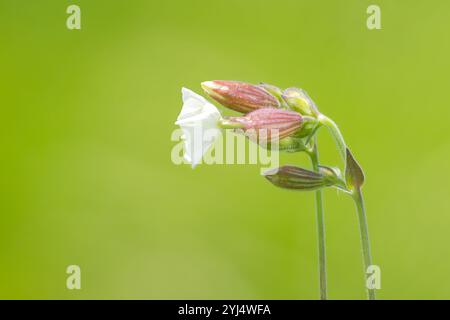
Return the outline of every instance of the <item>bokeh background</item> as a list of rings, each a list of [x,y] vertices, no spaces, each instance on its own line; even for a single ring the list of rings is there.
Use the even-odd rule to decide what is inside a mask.
[[[260,176],[258,165],[180,166],[171,163],[171,150],[176,143],[170,139],[181,104],[180,87],[185,86],[199,92],[201,80],[232,79],[256,83],[263,81],[283,87],[298,86],[306,89],[322,110],[339,124],[348,142],[367,174],[365,193],[374,260],[382,269],[382,287],[377,296],[383,299],[450,299],[450,243],[449,168],[450,145],[448,124],[449,118],[450,40],[448,35],[450,3],[445,1],[286,0],[168,1],[135,0],[125,1],[34,1],[0,0],[0,101],[1,109],[0,298],[241,299],[318,299],[318,273],[313,194],[290,192],[273,187]],[[325,192],[330,299],[361,299],[365,297],[357,220],[351,199],[333,189]],[[320,135],[322,162],[332,165],[340,164],[332,139],[324,130]],[[74,264],[82,267],[82,290],[66,290],[66,266]],[[382,31],[366,29],[367,7],[374,2],[382,9]],[[72,3],[81,6],[82,30],[66,29],[66,7]],[[309,166],[308,159],[302,155],[283,156],[282,162]]]

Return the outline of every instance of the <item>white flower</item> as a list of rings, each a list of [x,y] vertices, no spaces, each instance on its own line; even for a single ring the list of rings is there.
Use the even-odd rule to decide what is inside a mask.
[[[186,88],[182,88],[182,92],[183,106],[175,124],[179,125],[183,131],[183,135],[185,151],[184,157],[190,164],[191,162],[193,168],[200,163],[203,156],[213,144],[215,139],[221,134],[217,124],[221,118],[221,114],[214,105],[210,103],[203,97]]]

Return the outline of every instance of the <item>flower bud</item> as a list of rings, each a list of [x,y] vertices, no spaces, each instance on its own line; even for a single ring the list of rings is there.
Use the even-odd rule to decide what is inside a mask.
[[[291,109],[296,111],[303,115],[307,115],[310,116],[314,115],[318,113],[314,103],[304,90],[296,88],[289,88],[284,91],[282,97]]]
[[[224,81],[217,80],[213,81],[207,81],[202,83],[201,85],[205,92],[212,98],[224,106],[236,111],[243,113],[247,113],[262,108],[277,108],[280,106],[280,102],[271,94],[263,88],[258,86],[242,82],[234,81]]]
[[[288,110],[269,108],[263,108],[251,112],[244,116],[238,117],[229,117],[225,120],[232,124],[240,124],[244,130],[247,136],[256,138],[261,141],[268,140],[272,140],[275,138],[282,139],[293,134],[301,128],[303,121],[303,117],[298,113]]]
[[[273,85],[265,83],[260,83],[258,86],[262,88],[268,92],[275,97],[279,101],[281,105],[286,105],[282,97],[283,93],[283,91],[279,88]]]
[[[322,174],[311,171],[298,167],[286,165],[279,168],[271,169],[267,171],[263,174],[268,180],[276,186],[287,189],[306,191],[316,190],[322,188],[333,185],[327,177]]]
[[[309,191],[333,186],[348,192],[344,181],[341,179],[339,170],[337,169],[323,166],[319,166],[319,172],[315,172],[301,168],[287,165],[282,167],[268,170],[263,174],[270,182],[279,187],[289,189]]]

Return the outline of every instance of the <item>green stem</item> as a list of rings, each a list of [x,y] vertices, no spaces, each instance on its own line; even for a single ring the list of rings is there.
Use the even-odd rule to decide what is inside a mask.
[[[360,233],[361,237],[362,249],[364,264],[364,276],[366,274],[368,267],[372,265],[372,261],[370,248],[370,244],[368,230],[367,220],[364,203],[363,196],[360,188],[356,188],[352,195],[357,209],[359,221]],[[367,284],[366,284],[368,299],[371,300],[375,300],[375,290],[367,288]]]
[[[340,154],[343,160],[344,160],[344,165],[346,162],[346,148],[347,150],[346,144],[342,135],[336,123],[331,119],[322,114],[320,114],[318,118],[320,123],[327,127],[333,136],[335,140]]]
[[[323,207],[322,190],[320,189],[315,191],[316,211],[317,226],[318,236],[318,247],[319,269],[320,296],[321,300],[327,300],[327,286],[326,263],[326,253],[325,234],[324,211]],[[317,144],[317,139],[315,136],[314,141],[314,146],[312,152],[309,153],[313,168],[316,173],[319,169],[319,164]]]

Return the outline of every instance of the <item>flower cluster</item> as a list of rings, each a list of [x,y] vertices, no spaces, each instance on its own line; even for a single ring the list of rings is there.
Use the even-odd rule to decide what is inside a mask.
[[[282,94],[278,95],[274,94],[275,87],[263,84],[256,85],[235,81],[208,81],[201,84],[205,92],[213,99],[222,105],[243,114],[239,116],[232,116],[226,117],[222,116],[216,107],[201,96],[186,88],[182,89],[183,106],[175,124],[180,126],[184,133],[183,137],[185,142],[185,159],[195,167],[201,160],[203,155],[213,143],[219,134],[221,129],[240,129],[249,139],[258,143],[263,147],[276,146],[279,150],[294,151],[303,150],[304,148],[301,138],[307,136],[311,131],[317,120],[307,114],[299,112],[296,108],[287,106]],[[203,139],[203,134],[208,131],[208,139]]]
[[[264,83],[256,85],[238,81],[230,81],[217,80],[203,82],[201,86],[207,95],[220,104],[234,111],[241,112],[242,116],[223,116],[214,105],[201,96],[186,88],[182,88],[183,106],[176,122],[182,129],[185,146],[185,159],[194,167],[201,161],[202,157],[212,145],[222,129],[238,129],[246,135],[249,139],[258,143],[263,147],[275,147],[278,151],[295,152],[303,151],[312,154],[313,150],[313,137],[319,127],[325,125],[333,129],[331,120],[321,114],[313,101],[303,89],[291,87],[283,90],[275,86]],[[265,173],[266,178],[277,186],[300,190],[312,190],[316,187],[311,181],[299,180],[294,170],[275,170]],[[322,177],[325,182],[318,184],[317,187],[322,187],[333,186],[346,190],[339,174],[332,180]],[[324,174],[320,172],[314,172],[299,168],[310,172],[310,177]],[[203,134],[206,130],[209,133],[206,140]],[[338,139],[340,143],[344,143],[342,139]]]
[[[288,152],[306,152],[311,159],[313,170],[287,165],[265,171],[263,176],[274,185],[285,189],[316,192],[319,249],[320,289],[322,300],[327,298],[325,246],[325,231],[321,189],[328,187],[339,188],[353,197],[358,211],[365,269],[372,266],[366,219],[361,189],[364,182],[364,173],[346,145],[342,135],[335,122],[321,113],[313,101],[303,89],[291,87],[283,90],[273,85],[262,83],[258,85],[235,81],[208,81],[201,84],[204,91],[214,100],[223,106],[240,113],[240,116],[222,116],[214,105],[201,96],[183,87],[183,106],[176,123],[182,128],[184,136],[185,158],[193,167],[197,165],[223,129],[234,129],[244,133],[246,137],[263,147]],[[335,140],[339,152],[344,161],[345,171],[344,176],[339,169],[319,165],[316,131],[322,126],[328,128]],[[375,296],[373,289],[368,289],[368,297],[373,300]],[[209,131],[205,139],[204,131]]]

